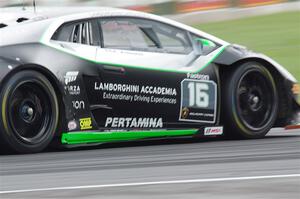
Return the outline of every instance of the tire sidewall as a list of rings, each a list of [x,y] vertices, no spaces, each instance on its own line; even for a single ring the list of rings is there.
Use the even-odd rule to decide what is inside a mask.
[[[21,153],[34,153],[39,152],[46,148],[52,140],[55,134],[58,124],[59,112],[59,108],[57,98],[55,91],[53,87],[46,77],[39,73],[35,71],[22,71],[15,74],[6,82],[5,82],[0,95],[1,105],[1,109],[0,126],[2,130],[0,134],[10,149],[16,152]],[[34,144],[26,143],[15,134],[10,124],[8,116],[8,101],[13,91],[19,84],[26,80],[33,80],[37,81],[47,94],[51,107],[50,107],[52,112],[51,117],[49,121],[49,125],[44,134],[40,142]]]

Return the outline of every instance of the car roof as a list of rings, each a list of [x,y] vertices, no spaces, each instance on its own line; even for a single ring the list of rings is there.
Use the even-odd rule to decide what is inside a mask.
[[[6,24],[7,26],[11,25],[15,25],[22,22],[38,21],[48,19],[55,19],[55,18],[71,16],[78,15],[85,15],[83,14],[89,15],[89,14],[97,12],[102,13],[118,13],[126,11],[128,13],[133,12],[137,13],[135,11],[125,10],[116,8],[102,7],[38,7],[35,9],[32,7],[10,7],[6,8],[0,8],[0,24]],[[17,21],[22,21],[20,22]]]
[[[24,8],[20,7],[16,7],[14,8],[0,8],[0,31],[2,35],[0,39],[0,45],[7,45],[13,43],[35,42],[39,38],[43,36],[46,29],[50,40],[50,34],[53,34],[59,26],[66,22],[83,19],[103,17],[114,17],[118,16],[129,17],[136,17],[150,19],[158,21],[178,27],[194,33],[199,34],[218,43],[228,43],[213,36],[191,27],[163,17],[147,13],[123,9],[106,7],[38,7],[35,11],[33,7]],[[22,32],[22,37],[20,37],[20,32]]]

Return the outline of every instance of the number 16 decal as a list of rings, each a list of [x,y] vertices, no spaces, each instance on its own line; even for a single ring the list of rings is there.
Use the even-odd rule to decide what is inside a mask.
[[[189,106],[191,107],[196,106],[200,108],[207,108],[209,105],[209,96],[207,92],[209,89],[209,85],[208,87],[207,83],[194,82],[190,82],[188,83],[189,93]]]
[[[182,121],[198,122],[215,123],[216,117],[217,93],[217,87],[214,81],[210,81],[184,79],[181,83],[181,100],[180,115],[179,120]]]

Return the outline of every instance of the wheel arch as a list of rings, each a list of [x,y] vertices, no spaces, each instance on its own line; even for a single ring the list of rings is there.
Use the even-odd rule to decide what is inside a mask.
[[[62,132],[63,132],[67,129],[66,124],[66,114],[65,105],[64,103],[65,99],[64,90],[59,80],[50,70],[43,66],[36,64],[24,64],[16,67],[12,70],[2,79],[1,83],[4,82],[8,81],[13,75],[21,71],[26,71],[30,70],[38,72],[45,76],[49,81],[53,87],[57,96],[59,105],[59,123],[57,131],[55,134],[55,137],[59,137],[61,133]],[[2,89],[2,85],[0,89]]]
[[[246,58],[240,59],[228,65],[223,65],[221,64],[219,68],[221,77],[221,82],[225,77],[226,79],[226,74],[245,63],[251,62],[255,62],[261,64],[266,67],[266,69],[270,72],[274,79],[278,94],[278,101],[279,99],[277,119],[275,123],[275,127],[280,127],[286,125],[287,121],[293,113],[293,108],[292,104],[294,104],[293,94],[291,92],[292,84],[296,82],[292,81],[291,80],[291,79],[283,74],[278,67],[267,60],[263,58],[259,57],[248,57]]]

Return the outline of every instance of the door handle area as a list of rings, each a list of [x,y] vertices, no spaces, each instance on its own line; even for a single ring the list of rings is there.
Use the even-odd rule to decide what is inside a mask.
[[[103,67],[105,71],[110,72],[122,74],[125,74],[125,69],[123,67],[109,66],[106,65]]]

